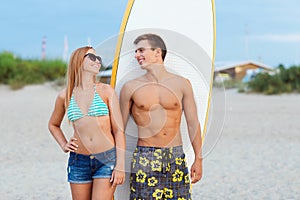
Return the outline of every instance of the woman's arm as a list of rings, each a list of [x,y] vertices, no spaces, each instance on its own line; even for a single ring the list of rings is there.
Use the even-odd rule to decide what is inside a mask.
[[[61,128],[61,124],[65,114],[65,90],[62,90],[57,97],[55,104],[55,106],[49,121],[48,124],[48,128],[50,132],[59,145],[62,149],[66,153],[70,151],[74,152],[77,148],[78,146],[75,141],[78,139],[74,138],[71,138],[69,142],[67,140]]]

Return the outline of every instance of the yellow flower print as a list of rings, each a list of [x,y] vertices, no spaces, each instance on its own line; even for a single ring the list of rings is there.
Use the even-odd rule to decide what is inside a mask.
[[[160,149],[156,149],[154,153],[152,154],[158,159],[162,159],[161,153],[162,155],[162,150]]]
[[[136,191],[134,187],[133,186],[129,189],[133,192],[135,192]]]
[[[176,160],[176,164],[179,165],[181,165],[184,160],[185,159],[179,158],[174,159]]]
[[[166,167],[166,170],[167,172],[170,171],[171,165],[170,167],[170,163],[168,163]]]
[[[137,159],[133,159],[132,162],[132,168],[135,168],[136,160]]]
[[[148,186],[155,186],[158,182],[156,178],[154,177],[150,177],[152,178],[148,178]]]
[[[186,199],[182,197],[183,198],[178,198],[178,200],[186,200]]]
[[[173,157],[172,151],[165,151],[167,152],[163,152],[162,156],[165,158],[170,159]]]
[[[188,184],[189,182],[189,175],[188,174],[184,177],[185,179],[185,183]]]
[[[155,161],[151,161],[151,165],[152,171],[157,171],[161,172],[162,168],[162,163],[160,161],[156,160]]]
[[[146,173],[141,170],[138,170],[137,174],[136,175],[136,180],[137,182],[144,183],[147,176]]]
[[[163,190],[157,189],[156,189],[154,193],[153,192],[152,197],[155,197],[155,200],[159,200],[162,199],[163,194]]]
[[[176,172],[172,174],[173,178],[173,180],[172,178],[173,182],[178,182],[182,181],[182,178],[184,173],[178,169],[175,171]]]
[[[141,157],[139,161],[139,163],[145,167],[148,165],[149,161],[147,158]]]
[[[167,198],[173,198],[173,190],[166,188],[164,188],[165,196]]]

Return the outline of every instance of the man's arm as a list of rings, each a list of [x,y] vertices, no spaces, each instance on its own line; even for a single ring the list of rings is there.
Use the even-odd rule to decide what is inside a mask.
[[[187,84],[185,84],[183,96],[183,108],[187,124],[189,136],[195,155],[195,159],[190,171],[190,175],[192,180],[192,183],[195,183],[199,181],[202,177],[202,141],[200,124],[198,118],[197,113],[197,109],[195,101],[191,83],[187,80]]]
[[[126,83],[123,87],[120,92],[120,104],[121,112],[124,124],[124,130],[126,130],[126,128],[129,117],[132,104],[131,96],[132,94],[129,84],[130,83]]]

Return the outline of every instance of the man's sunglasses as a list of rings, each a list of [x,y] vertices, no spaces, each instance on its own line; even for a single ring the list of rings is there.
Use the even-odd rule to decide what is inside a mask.
[[[97,58],[97,60],[98,60],[100,64],[102,64],[102,60],[100,56],[95,56],[97,55],[90,53],[86,53],[88,54],[84,55],[84,59],[87,55],[89,58],[89,59],[95,62]]]

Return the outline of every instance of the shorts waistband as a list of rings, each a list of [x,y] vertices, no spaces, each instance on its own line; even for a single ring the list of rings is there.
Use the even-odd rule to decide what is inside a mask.
[[[169,151],[167,152],[178,153],[183,153],[183,147],[181,144],[180,146],[168,147],[159,147],[143,146],[138,146],[136,147],[139,152],[155,152],[156,150]]]
[[[116,148],[114,147],[106,151],[100,153],[92,154],[79,154],[74,152],[70,152],[70,157],[75,157],[79,159],[91,159],[98,158],[96,159],[100,160],[104,158],[110,157],[113,153],[114,155],[116,151]]]

